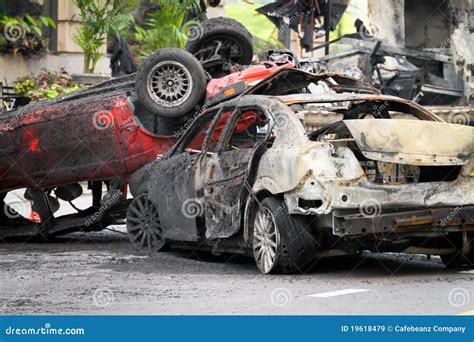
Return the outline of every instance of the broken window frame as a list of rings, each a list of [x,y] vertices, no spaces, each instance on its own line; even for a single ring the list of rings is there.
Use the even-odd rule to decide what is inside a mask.
[[[169,156],[174,156],[178,154],[185,153],[187,148],[192,142],[203,130],[208,123],[209,125],[206,131],[199,153],[205,152],[207,147],[209,137],[211,136],[210,131],[214,132],[216,125],[223,113],[223,108],[219,108],[217,109],[212,109],[198,116],[191,125],[182,136],[170,153]],[[204,125],[200,124],[203,120],[207,120]]]
[[[271,112],[267,109],[261,106],[256,104],[252,105],[246,105],[241,107],[237,106],[235,107],[234,112],[229,121],[227,122],[219,141],[215,152],[222,152],[231,151],[228,147],[237,124],[240,118],[245,112],[250,111],[258,111],[260,115],[263,115],[267,118],[269,127],[266,136],[261,141],[257,142],[252,148],[253,150],[257,148],[260,144],[264,143],[268,140],[272,133],[274,128],[274,118]]]
[[[255,141],[252,147],[244,148],[236,148],[239,149],[247,149],[249,150],[254,149],[260,144],[268,140],[269,136],[268,134],[272,132],[273,126],[272,124],[273,120],[271,120],[269,115],[262,109],[257,107],[245,107],[243,108],[238,108],[235,117],[226,124],[225,132],[224,133],[220,151],[230,151],[234,145],[231,144],[233,138],[239,121],[246,112],[252,112],[259,116],[264,116],[268,126],[268,131],[263,138]],[[252,125],[260,121],[256,120]],[[251,127],[249,126],[247,129]]]

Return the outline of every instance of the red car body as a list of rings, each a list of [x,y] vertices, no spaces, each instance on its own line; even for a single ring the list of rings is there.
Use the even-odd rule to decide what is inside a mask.
[[[106,99],[95,99],[85,102],[67,101],[21,114],[10,115],[0,121],[0,193],[17,188],[45,188],[88,180],[101,180],[117,178],[125,178],[134,171],[154,159],[172,146],[177,138],[160,136],[151,133],[140,126],[133,113],[129,102],[126,96],[119,96]]]
[[[125,92],[106,96],[93,96],[54,102],[49,105],[26,107],[0,115],[0,193],[17,188],[48,188],[83,181],[103,180],[120,178],[125,186],[129,175],[168,150],[177,141],[177,136],[162,136],[154,134],[142,127],[134,114],[134,107]],[[207,87],[207,97],[218,94],[226,87],[243,80],[247,86],[265,78],[283,68],[293,68],[293,63],[278,64],[267,62],[222,78],[211,80]]]

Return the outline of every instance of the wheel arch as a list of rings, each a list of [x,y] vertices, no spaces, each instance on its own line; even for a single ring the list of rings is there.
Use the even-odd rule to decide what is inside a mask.
[[[248,194],[247,199],[245,202],[244,212],[243,219],[243,232],[244,240],[247,241],[252,238],[253,227],[253,223],[257,210],[257,203],[262,201],[268,197],[274,197],[283,200],[283,194],[272,194],[269,190],[265,189],[261,189],[257,191]]]

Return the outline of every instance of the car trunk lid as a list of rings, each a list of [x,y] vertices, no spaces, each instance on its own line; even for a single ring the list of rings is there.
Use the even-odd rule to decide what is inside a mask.
[[[403,164],[424,166],[435,165],[464,165],[470,160],[474,147],[474,129],[472,127],[439,122],[412,120],[368,119],[366,120],[348,120],[344,121],[362,154],[368,159]]]

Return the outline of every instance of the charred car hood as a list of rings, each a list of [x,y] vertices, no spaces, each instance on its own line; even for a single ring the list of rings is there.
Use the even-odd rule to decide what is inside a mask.
[[[352,135],[362,154],[369,159],[401,164],[420,165],[464,165],[470,160],[474,147],[474,129],[472,127],[439,122],[412,120],[367,119],[369,120],[343,120]]]

